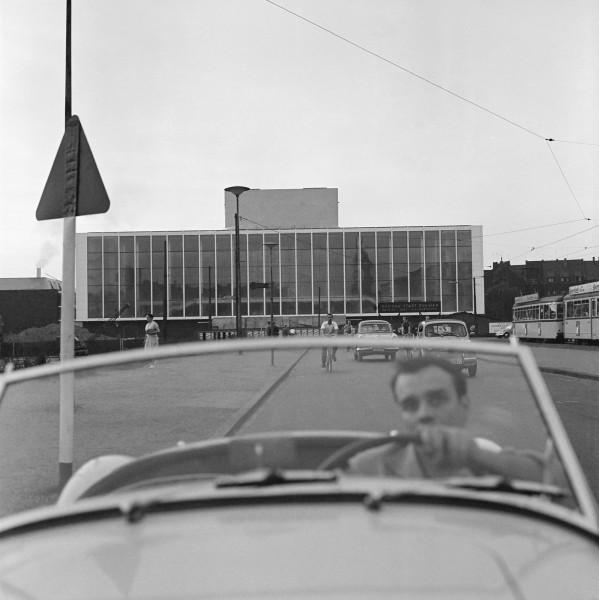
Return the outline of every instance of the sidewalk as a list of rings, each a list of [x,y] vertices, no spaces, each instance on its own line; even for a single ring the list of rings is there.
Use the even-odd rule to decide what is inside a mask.
[[[599,381],[599,346],[575,346],[562,344],[548,345],[527,344],[531,349],[534,355],[540,370],[544,372],[565,375],[569,375]]]

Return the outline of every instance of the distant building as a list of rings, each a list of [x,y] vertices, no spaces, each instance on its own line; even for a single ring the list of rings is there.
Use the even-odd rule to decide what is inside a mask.
[[[532,261],[527,261],[522,265],[513,265],[508,261],[494,262],[491,270],[485,271],[485,302],[487,309],[487,314],[499,321],[511,321],[512,308],[515,297],[533,293],[538,293],[540,297],[566,295],[570,286],[599,280],[599,260],[593,256],[592,260],[576,259],[563,259]]]
[[[60,281],[40,276],[36,277],[16,278],[0,278],[0,337],[9,333],[16,333],[31,327],[41,327],[59,321],[61,286]]]
[[[270,279],[270,250],[264,243],[277,243],[272,251],[274,316],[278,324],[314,325],[319,316],[331,311],[340,319],[402,314],[447,314],[459,311],[473,311],[475,298],[477,313],[484,313],[482,257],[482,227],[469,225],[428,226],[338,227],[337,189],[307,188],[298,190],[250,190],[239,197],[240,228],[241,312],[244,327],[264,327],[270,316],[270,290],[263,287]],[[162,318],[165,299],[169,323],[180,322],[190,328],[209,318],[221,328],[233,328],[235,320],[235,234],[234,230],[235,196],[225,194],[225,230],[148,231],[77,233],[77,320],[88,326],[109,320],[120,313],[120,320],[142,321],[147,311]]]

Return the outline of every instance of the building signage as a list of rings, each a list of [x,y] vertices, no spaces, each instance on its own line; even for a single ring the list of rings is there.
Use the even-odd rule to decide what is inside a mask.
[[[537,293],[532,293],[534,294],[530,294],[522,296],[515,297],[514,302],[517,303],[521,303],[535,301],[539,300],[539,294]]]
[[[599,282],[595,282],[591,283],[581,284],[569,287],[569,294],[581,294],[594,292],[599,291]]]
[[[440,301],[396,301],[394,302],[380,302],[378,306],[378,313],[441,313],[441,305]]]

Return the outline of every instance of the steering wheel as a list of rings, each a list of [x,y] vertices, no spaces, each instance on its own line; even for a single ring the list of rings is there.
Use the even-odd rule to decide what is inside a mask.
[[[411,443],[421,443],[421,438],[419,433],[405,433],[393,431],[393,432],[371,439],[354,441],[344,446],[332,454],[319,464],[317,468],[319,470],[347,469],[349,460],[356,455],[364,451],[388,444],[395,444],[399,446],[405,446]]]

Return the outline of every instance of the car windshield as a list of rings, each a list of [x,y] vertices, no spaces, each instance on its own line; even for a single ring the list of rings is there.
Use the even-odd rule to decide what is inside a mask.
[[[414,340],[392,339],[391,356],[368,355],[358,362],[347,339],[323,339],[313,333],[285,340],[232,342],[215,340],[156,349],[161,358],[140,350],[76,358],[72,384],[74,392],[73,436],[71,441],[60,421],[68,422],[69,403],[61,399],[61,390],[69,390],[69,375],[58,375],[59,363],[4,374],[7,384],[0,409],[0,508],[3,515],[56,502],[59,496],[61,464],[72,462],[73,470],[102,455],[102,468],[115,468],[138,457],[170,448],[177,457],[156,461],[117,485],[129,489],[167,482],[189,486],[258,469],[339,471],[348,477],[381,476],[388,481],[447,482],[465,481],[464,488],[485,490],[491,476],[515,494],[512,484],[522,481],[530,487],[518,496],[579,513],[585,510],[577,484],[580,475],[571,465],[571,451],[552,424],[557,417],[542,385],[522,367],[522,357],[505,345],[488,343],[475,353],[463,354],[459,343],[442,340],[433,349]],[[589,392],[553,379],[549,387],[558,400]],[[217,451],[213,445],[223,436],[227,443]]]
[[[360,333],[368,334],[377,333],[390,333],[392,330],[390,324],[386,323],[365,323],[360,325],[359,330]]]
[[[425,325],[425,336],[429,337],[438,336],[446,336],[467,337],[468,335],[465,325],[460,323],[440,323],[436,324],[434,323]]]

